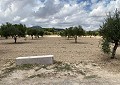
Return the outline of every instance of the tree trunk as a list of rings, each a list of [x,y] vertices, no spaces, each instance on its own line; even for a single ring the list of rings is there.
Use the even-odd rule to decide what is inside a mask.
[[[32,38],[33,40],[33,35]]]
[[[8,39],[8,36],[6,36],[5,39]]]
[[[111,59],[114,59],[115,58],[116,50],[118,46],[118,41],[115,41],[115,46],[113,48]]]
[[[39,34],[38,37],[39,39]]]
[[[15,44],[17,40],[17,38],[18,37],[14,36]]]
[[[77,35],[75,35],[74,39],[75,37],[75,43],[77,43]]]

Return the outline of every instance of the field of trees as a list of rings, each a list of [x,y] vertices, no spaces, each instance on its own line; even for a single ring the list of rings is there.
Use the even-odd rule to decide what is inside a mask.
[[[1,25],[0,30],[0,69],[4,69],[8,67],[6,66],[12,62],[12,64],[15,64],[15,58],[20,57],[28,56],[41,55],[45,55],[49,54],[54,55],[54,60],[56,61],[73,63],[86,62],[94,63],[99,66],[103,69],[108,71],[109,72],[119,73],[120,69],[120,50],[119,46],[120,38],[120,12],[116,10],[113,14],[108,14],[102,26],[97,30],[93,31],[88,31],[84,30],[81,25],[70,27],[64,29],[50,28],[44,28],[37,26],[30,27],[26,27],[26,25],[22,24],[13,24],[8,22]],[[57,35],[57,37],[46,37],[46,35]],[[3,71],[1,70],[0,70],[1,73]]]

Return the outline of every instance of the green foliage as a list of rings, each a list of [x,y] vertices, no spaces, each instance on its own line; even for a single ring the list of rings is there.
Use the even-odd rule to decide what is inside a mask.
[[[33,26],[33,27],[27,29],[27,34],[32,36],[34,35],[34,36],[43,36],[43,35],[54,35],[54,34],[58,34],[59,35],[60,34],[60,31],[63,31],[63,29],[56,29],[53,27],[53,28],[39,28],[39,26],[36,27],[36,26]],[[35,27],[35,28],[34,28]]]
[[[44,28],[45,34],[47,35],[51,35],[55,34],[55,28],[54,27],[52,28]]]
[[[67,32],[64,30],[60,31],[59,34],[61,36],[65,36],[66,37],[67,36]]]
[[[112,56],[111,58],[114,58],[116,50],[118,46],[118,42],[120,41],[120,12],[116,10],[114,14],[109,13],[109,15],[107,15],[107,19],[106,17],[105,21],[101,27],[100,25],[100,35],[103,36],[103,43],[102,44],[103,48],[102,48],[104,52],[109,53],[110,48],[109,43],[115,43],[115,46],[113,47]]]
[[[6,37],[6,40],[10,35],[11,34],[10,31],[12,29],[12,25],[11,24],[7,22],[6,24],[2,24],[1,27],[1,35],[4,37]]]
[[[26,26],[21,24],[12,24],[8,22],[6,24],[2,24],[1,27],[1,35],[7,38],[10,36],[14,37],[15,36],[24,37],[25,35],[26,30]]]
[[[76,35],[80,36],[84,35],[83,36],[85,35],[85,31],[82,27],[82,26],[79,25],[78,27],[79,31],[80,32]]]
[[[43,38],[44,32],[43,30],[38,30],[37,34],[38,36],[42,36]]]
[[[68,27],[70,28],[66,29],[67,33],[67,36],[74,36],[73,31],[73,27]]]
[[[56,64],[57,65],[53,68],[57,71],[72,71],[72,67],[68,64],[67,63],[63,64],[62,63],[58,65]]]
[[[88,31],[87,30],[86,35],[92,36],[93,35],[93,31]]]
[[[115,15],[113,15],[109,13],[109,15],[107,15],[107,19],[106,17],[105,21],[101,27],[100,25],[100,33],[103,37],[104,38],[105,38],[111,42],[113,42],[117,40],[119,41],[120,39],[120,12],[119,12],[116,10],[114,14]]]
[[[42,29],[32,28],[28,28],[27,30],[27,34],[32,36],[32,40],[33,39],[33,35],[38,37],[38,39],[40,35],[41,36],[43,37],[44,33],[44,30]]]
[[[34,32],[33,34],[33,29],[32,28],[28,28],[27,30],[27,34],[33,36]]]
[[[52,32],[44,31],[44,34],[47,35],[52,35]]]
[[[74,26],[76,27],[70,27],[65,29],[61,34],[63,36],[67,36],[69,40],[70,37],[74,37],[75,39],[76,44],[77,42],[77,37],[80,36],[85,35],[85,32],[81,26],[79,25],[78,27]]]
[[[65,32],[66,30],[65,34],[66,33],[67,36],[73,36],[78,35],[76,36],[81,36],[85,34],[85,32],[81,26],[80,25],[77,27],[72,27],[66,28]]]
[[[25,64],[21,65],[18,65],[17,64],[16,69],[21,70],[28,70],[32,69],[36,66],[39,66],[36,64]]]
[[[102,45],[101,43],[102,47],[102,51],[107,54],[110,54],[111,50],[110,49],[110,42],[108,40],[104,39],[102,41]]]
[[[87,30],[86,35],[91,36],[95,36],[99,35],[99,31],[95,30],[97,31],[88,31]]]
[[[27,27],[25,25],[21,24],[15,24],[14,27],[17,28],[18,32],[17,36],[18,35],[20,37],[25,37],[26,33],[26,31]]]

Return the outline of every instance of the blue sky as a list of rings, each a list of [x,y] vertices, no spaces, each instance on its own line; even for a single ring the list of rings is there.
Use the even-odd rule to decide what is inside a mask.
[[[28,26],[38,25],[44,27],[50,27],[63,28],[67,28],[67,27],[80,25],[86,30],[94,30],[98,29],[101,24],[102,26],[102,23],[108,12],[115,12],[113,11],[117,8],[119,11],[120,9],[120,0],[0,0],[0,24],[7,22],[14,23],[22,23],[27,25]]]

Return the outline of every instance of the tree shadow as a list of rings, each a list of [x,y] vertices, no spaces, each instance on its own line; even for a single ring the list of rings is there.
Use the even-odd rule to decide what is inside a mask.
[[[110,56],[111,55],[103,55],[99,64],[101,67],[109,72],[120,73],[120,55],[117,55],[116,53],[116,58],[115,59],[111,59]]]
[[[86,42],[80,42],[74,43],[76,42],[70,42],[70,44],[89,44]]]
[[[103,54],[101,60],[101,61],[108,62],[117,60],[118,61],[119,60],[120,62],[120,55],[116,54],[115,58],[116,57],[115,59],[111,59],[111,55]]]
[[[1,44],[29,44],[34,42],[15,42],[17,43],[11,42],[4,42]]]
[[[7,40],[3,37],[0,37],[0,40]]]

